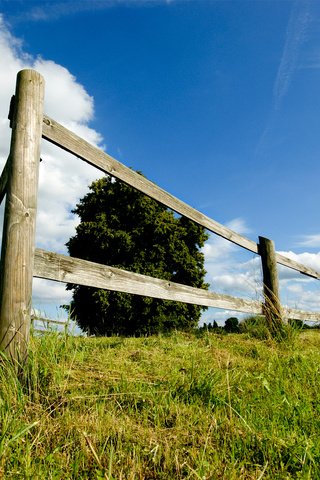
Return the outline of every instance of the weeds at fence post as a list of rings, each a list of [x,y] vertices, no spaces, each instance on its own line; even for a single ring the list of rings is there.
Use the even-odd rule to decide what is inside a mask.
[[[266,318],[269,330],[273,338],[283,338],[285,334],[284,329],[284,325],[279,294],[279,282],[277,268],[277,264],[274,245],[273,241],[263,237],[259,236],[258,251],[261,257],[263,276],[263,289],[265,301],[263,307],[263,313]]]
[[[40,74],[32,70],[23,70],[18,73],[15,96],[10,116],[12,130],[7,187],[1,256],[0,283],[0,347],[13,361],[22,362],[26,359],[30,327],[30,317],[34,255],[35,227],[37,203],[38,179],[43,116],[44,80]]]

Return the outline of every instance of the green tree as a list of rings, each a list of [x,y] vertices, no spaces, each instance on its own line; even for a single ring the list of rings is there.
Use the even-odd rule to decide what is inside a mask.
[[[238,318],[234,317],[230,317],[225,321],[225,325],[224,328],[226,332],[231,333],[238,333],[239,331],[239,322]]]
[[[185,218],[177,215],[167,208],[124,183],[107,176],[91,184],[89,193],[82,198],[74,211],[80,218],[80,223],[76,229],[76,235],[71,238],[67,244],[70,255],[76,257],[175,282],[201,288],[208,288],[204,281],[205,272],[203,254],[200,250],[208,236],[204,228]],[[173,329],[187,329],[196,326],[204,307],[176,302],[162,300],[70,284],[66,287],[73,290],[71,312],[81,329],[91,334],[102,335],[122,334],[127,335],[138,335],[169,331]]]

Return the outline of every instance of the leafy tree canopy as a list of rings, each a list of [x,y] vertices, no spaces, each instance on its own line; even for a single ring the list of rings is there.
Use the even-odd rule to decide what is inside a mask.
[[[230,317],[225,321],[225,325],[224,328],[226,332],[231,333],[238,333],[239,331],[239,322],[238,318],[234,317]]]
[[[185,218],[178,216],[161,204],[123,183],[107,176],[91,184],[89,193],[82,198],[74,211],[81,219],[75,234],[67,244],[70,255],[76,257],[175,282],[201,288],[208,288],[205,283],[204,256],[200,250],[208,236],[204,228]],[[120,334],[127,335],[138,335],[169,331],[173,329],[184,329],[196,326],[204,307],[104,290],[70,284],[66,287],[73,290],[73,298],[71,304],[71,312],[81,329],[91,334],[104,335]]]

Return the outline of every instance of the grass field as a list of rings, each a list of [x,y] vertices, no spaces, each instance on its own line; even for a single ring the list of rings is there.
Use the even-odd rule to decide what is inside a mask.
[[[0,416],[1,428],[0,451],[0,478],[25,479],[228,479],[320,479],[320,396],[319,381],[320,359],[320,336],[318,330],[301,333],[288,343],[256,340],[245,335],[187,334],[141,338],[80,338],[51,333],[32,339],[29,365],[24,378],[18,380],[3,359],[0,366]]]

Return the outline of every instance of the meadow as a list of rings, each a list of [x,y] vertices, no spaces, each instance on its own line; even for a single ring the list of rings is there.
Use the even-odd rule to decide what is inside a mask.
[[[224,479],[228,480],[251,479],[320,479],[320,396],[319,381],[320,359],[320,331],[301,331],[288,341],[278,343],[272,340],[259,340],[247,334],[182,333],[142,338],[97,338],[75,337],[54,332],[32,336],[28,366],[19,379],[3,356],[0,365],[0,479],[106,479],[112,480],[165,479]]]

